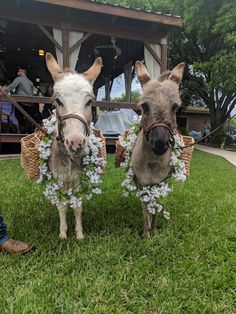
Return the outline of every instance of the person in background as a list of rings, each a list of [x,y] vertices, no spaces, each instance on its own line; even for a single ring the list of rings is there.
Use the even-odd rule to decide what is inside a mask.
[[[27,71],[23,68],[19,68],[17,73],[17,77],[14,79],[12,83],[8,85],[5,89],[6,92],[8,92],[12,94],[24,96],[33,96],[33,87],[34,87],[33,83],[27,76]],[[15,109],[15,115],[18,121],[19,125],[19,129],[21,133],[32,133],[33,131],[33,126],[31,122],[27,120],[23,114],[16,108]],[[39,106],[38,104],[26,103],[20,103],[21,107],[38,123],[42,122],[41,121],[41,115],[39,111]]]
[[[50,115],[51,117],[52,105],[50,104],[44,104],[43,110],[42,113],[42,119],[45,119],[49,117]],[[52,97],[54,92],[53,90],[53,86],[51,85],[49,85],[46,92],[44,96],[47,97]]]
[[[6,70],[3,60],[0,59],[0,85],[5,83],[6,81]]]
[[[3,220],[3,216],[0,215],[0,251],[15,254],[22,254],[27,252],[32,249],[32,244],[30,243],[26,243],[21,241],[10,239],[7,233],[6,226]]]

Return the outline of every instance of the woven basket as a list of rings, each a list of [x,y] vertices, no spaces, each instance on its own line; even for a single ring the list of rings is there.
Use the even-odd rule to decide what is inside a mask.
[[[183,149],[179,158],[184,161],[186,170],[186,175],[189,176],[190,174],[190,164],[192,156],[192,152],[193,152],[194,147],[192,144],[192,146],[184,148]],[[115,167],[120,167],[120,165],[124,160],[125,153],[125,149],[120,145],[119,141],[116,141],[115,161]],[[178,130],[178,134],[182,137],[181,138],[184,144],[184,146],[186,146],[194,143],[194,139],[191,137],[182,135]],[[122,134],[122,136],[126,139],[129,132],[129,130],[125,130]]]
[[[39,164],[40,160],[39,155],[39,148],[40,142],[41,142],[44,135],[42,132],[38,131],[34,133],[24,137],[21,140],[21,161],[20,159],[21,167],[23,168],[28,179],[33,181],[38,179],[40,174],[39,169]],[[98,137],[101,143],[102,143],[102,147],[99,152],[99,156],[104,158],[106,161],[106,148],[105,139],[101,130],[99,129],[94,129],[92,130],[96,137]]]
[[[118,139],[115,143],[116,148],[115,151],[115,167],[120,167],[120,164],[124,161],[125,155],[125,147],[124,149],[122,145],[121,147],[119,140]],[[121,135],[123,138],[127,138],[128,134],[129,134],[129,130],[125,130]]]
[[[105,159],[105,161],[107,157],[106,146],[106,142],[105,137],[104,137],[101,129],[92,129],[92,131],[97,138],[99,138],[100,142],[101,142],[102,146],[99,151],[99,156]]]
[[[185,163],[186,175],[189,176],[190,174],[190,161],[191,163],[192,154],[194,149],[194,145],[192,145],[192,146],[184,148],[183,149],[179,158]],[[185,147],[186,146],[192,144],[195,142],[193,138],[189,136],[185,136],[180,134]]]
[[[28,179],[33,180],[37,180],[40,174],[39,171],[39,146],[43,136],[43,132],[38,131],[34,133],[26,136],[21,139],[21,160],[20,158],[21,167],[23,168]]]

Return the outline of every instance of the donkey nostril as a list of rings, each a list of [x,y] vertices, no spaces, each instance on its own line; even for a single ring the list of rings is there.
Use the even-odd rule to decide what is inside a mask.
[[[66,140],[66,144],[69,145],[69,142],[67,138]]]
[[[74,145],[74,141],[73,140],[69,143],[73,146]]]

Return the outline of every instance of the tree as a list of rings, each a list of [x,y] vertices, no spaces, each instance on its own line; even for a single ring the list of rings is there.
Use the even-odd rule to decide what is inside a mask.
[[[183,89],[187,94],[190,101],[199,101],[207,106],[210,110],[211,128],[213,129],[224,123],[229,117],[236,104],[236,54],[235,50],[236,42],[236,4],[234,0],[202,0],[200,1],[184,0],[184,27],[174,35],[172,36],[171,41],[170,53],[171,63],[174,64],[184,60],[188,65],[183,83]]]
[[[131,94],[131,103],[138,103],[139,99],[140,99],[141,95],[139,90],[134,90],[136,91],[132,91]],[[122,95],[118,97],[112,99],[113,102],[127,102],[127,98],[125,94],[126,93],[122,93]]]
[[[147,9],[180,15],[183,19],[183,27],[170,35],[169,60],[169,64],[170,68],[182,61],[185,61],[187,65],[183,81],[181,93],[184,103],[198,102],[207,106],[210,110],[211,124],[211,128],[214,129],[226,121],[229,117],[236,104],[236,4],[235,0],[158,0],[121,0],[117,1],[109,1],[113,4],[116,3],[130,6],[136,8]]]

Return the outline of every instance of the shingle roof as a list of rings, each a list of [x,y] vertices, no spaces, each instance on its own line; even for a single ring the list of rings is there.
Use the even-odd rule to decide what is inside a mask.
[[[158,12],[146,9],[139,8],[135,8],[127,5],[119,4],[112,4],[108,2],[104,1],[92,0],[88,0],[88,1],[96,3],[99,3],[110,6],[111,7],[116,7],[128,9],[137,11],[141,11],[141,12],[154,14],[159,15],[170,17],[179,18],[181,18],[181,16],[169,14],[161,12]]]

